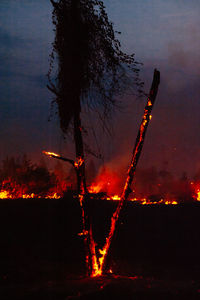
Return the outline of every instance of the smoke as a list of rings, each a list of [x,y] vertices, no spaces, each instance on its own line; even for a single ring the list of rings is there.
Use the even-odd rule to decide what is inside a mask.
[[[180,203],[185,202],[190,202],[197,198],[197,193],[198,187],[200,183],[200,170],[192,179],[187,176],[186,172],[183,172],[180,177],[174,176],[168,169],[168,163],[164,161],[162,168],[158,168],[154,166],[146,168],[138,168],[136,172],[135,178],[133,182],[132,189],[131,198],[144,199],[144,198],[148,199],[152,201],[159,201],[162,199],[170,201],[176,201]],[[92,185],[92,192],[105,192],[110,196],[117,195],[121,195],[125,181],[126,173],[123,166],[115,167],[115,172],[112,168],[112,164],[108,164],[100,168],[98,173]]]

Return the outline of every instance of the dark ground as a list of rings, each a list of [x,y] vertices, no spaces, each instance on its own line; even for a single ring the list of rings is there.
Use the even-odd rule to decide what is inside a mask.
[[[78,236],[80,230],[80,213],[79,206],[75,199],[62,200],[0,200],[0,300],[8,300],[37,300],[94,299],[179,299],[200,299],[200,262],[199,258],[200,252],[200,205],[194,204],[171,206],[140,206],[129,202],[123,212],[119,223],[120,225],[112,245],[107,267],[112,269],[114,274],[120,274],[120,276],[107,276],[96,279],[89,279],[84,276],[84,254],[82,237]],[[110,217],[117,202],[94,200],[90,205],[93,216],[94,234],[99,245],[103,242],[104,233],[108,228]]]

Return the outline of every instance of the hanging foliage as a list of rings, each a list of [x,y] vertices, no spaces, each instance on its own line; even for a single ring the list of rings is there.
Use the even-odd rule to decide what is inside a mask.
[[[119,41],[115,35],[121,33],[114,31],[113,25],[109,20],[104,6],[103,1],[91,0],[62,0],[56,1],[50,0],[53,6],[53,21],[55,33],[55,38],[51,55],[50,68],[48,74],[49,83],[48,87],[55,95],[55,102],[57,103],[61,129],[66,134],[71,120],[76,112],[81,110],[81,105],[86,104],[88,108],[103,112],[104,116],[108,116],[117,102],[117,98],[129,89],[137,91],[139,95],[143,84],[139,78],[139,73],[138,62],[135,61],[134,54],[129,55],[123,52]]]

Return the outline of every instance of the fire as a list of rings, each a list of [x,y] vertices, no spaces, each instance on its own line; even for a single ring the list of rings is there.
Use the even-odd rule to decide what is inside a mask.
[[[81,157],[79,157],[77,163],[75,160],[74,165],[74,167],[78,169],[79,168],[81,167],[84,162],[83,158]]]
[[[61,156],[53,152],[51,152],[43,151],[44,154],[51,157],[61,157]]]
[[[120,197],[117,195],[113,195],[115,196],[111,197],[112,200],[120,200]]]
[[[104,192],[108,194],[109,196],[112,195],[113,197],[119,193],[120,193],[122,185],[122,181],[121,179],[116,172],[112,171],[110,168],[106,167],[105,169],[105,167],[101,169],[94,183],[92,183],[88,190],[91,193],[97,193]]]
[[[27,199],[42,199],[40,198],[47,199],[59,199],[62,197],[56,193],[52,193],[48,194],[45,196],[40,196],[36,194],[33,193],[29,194],[24,194],[18,193],[18,196],[17,197],[12,195],[8,192],[10,191],[2,190],[0,192],[0,199],[20,199],[18,198]]]
[[[42,199],[40,198],[47,199],[60,199],[63,195],[63,190],[61,189],[61,185],[58,181],[57,183],[58,184],[44,193],[40,193],[39,190],[39,186],[38,189],[38,193],[36,193],[29,191],[31,186],[23,184],[20,185],[10,178],[6,180],[2,181],[1,185],[0,194],[0,199],[20,199],[18,198],[27,199]],[[31,182],[32,185],[35,186],[35,183]]]
[[[155,205],[159,204],[172,205],[176,205],[179,203],[175,200],[171,199],[165,200],[167,199],[162,199],[159,201],[152,201],[146,198],[137,198],[133,197],[135,198],[129,198],[129,200],[128,201],[137,203],[143,205]],[[122,198],[118,195],[113,195],[115,196],[105,196],[105,198],[103,199],[110,201],[120,201],[121,199]]]
[[[190,182],[190,184],[192,188],[193,192],[193,196],[194,200],[199,201],[200,201],[200,184],[199,182],[195,183],[196,182]]]
[[[200,201],[200,190],[198,188],[197,195],[197,201]]]
[[[0,199],[6,199],[11,198],[9,196],[9,192],[5,190],[1,190],[0,193]]]

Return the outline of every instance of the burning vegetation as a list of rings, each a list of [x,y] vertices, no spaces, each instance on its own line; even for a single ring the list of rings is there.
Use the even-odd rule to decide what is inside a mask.
[[[60,182],[58,176],[54,172],[50,172],[45,165],[34,165],[25,155],[21,158],[17,158],[11,157],[12,158],[7,158],[3,161],[1,170],[0,171],[0,198],[7,198],[11,199],[22,198],[59,198],[66,187],[63,182]]]
[[[35,198],[62,198],[65,192],[73,191],[76,195],[76,177],[75,172],[72,168],[67,171],[63,171],[62,165],[58,162],[55,166],[53,171],[49,171],[45,164],[41,164],[37,165],[32,163],[25,155],[22,158],[8,157],[2,162],[2,166],[0,170],[0,199]],[[197,173],[192,180],[184,174],[179,178],[175,178],[170,172],[162,168],[160,170],[154,167],[143,169],[138,169],[131,194],[130,193],[129,201],[139,204],[177,204],[186,203],[194,201],[200,201],[200,178]],[[98,200],[102,200],[119,201],[124,181],[124,177],[107,166],[100,168],[93,181],[87,188],[91,198]],[[51,156],[57,157],[57,154],[51,152]]]

